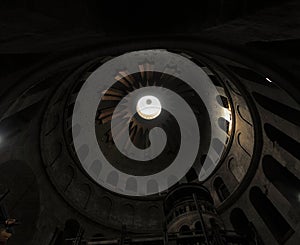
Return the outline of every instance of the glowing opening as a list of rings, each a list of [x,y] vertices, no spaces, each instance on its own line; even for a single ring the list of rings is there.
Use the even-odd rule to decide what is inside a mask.
[[[148,120],[151,120],[159,116],[161,112],[161,104],[158,98],[154,96],[148,95],[146,96],[144,96],[138,100],[136,108],[137,112],[141,118]]]

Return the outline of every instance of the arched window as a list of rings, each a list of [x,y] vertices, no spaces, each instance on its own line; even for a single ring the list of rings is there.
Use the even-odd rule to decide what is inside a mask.
[[[101,209],[103,217],[105,218],[103,219],[108,219],[110,218],[110,214],[112,209],[112,204],[113,204],[111,199],[108,197],[104,196],[101,200],[101,202],[100,203],[103,208]]]
[[[134,223],[135,210],[133,206],[131,204],[127,204],[122,207],[123,217],[122,223],[128,226],[133,225]]]
[[[199,221],[198,220],[195,224],[195,233],[197,234],[201,234],[203,232],[201,222]]]
[[[273,235],[274,237],[280,244],[285,242],[294,232],[294,231],[281,214],[272,203],[261,190],[260,188],[256,187],[252,187],[250,190],[250,195],[249,197],[252,204],[262,219]]]
[[[264,173],[268,179],[294,207],[300,208],[299,205],[300,181],[295,175],[294,175],[285,167],[284,167],[276,160],[271,156],[268,155],[263,158],[263,160],[262,164]]]
[[[284,133],[280,130],[271,125],[266,123],[264,126],[265,132],[269,139],[273,142],[275,142],[276,141],[278,145],[287,151],[292,155],[298,159],[300,160],[300,153],[299,149],[300,147],[300,143],[294,139]]]
[[[189,226],[185,225],[183,225],[180,229],[179,231],[181,235],[188,235],[192,234],[190,229]]]
[[[247,234],[249,230],[248,231],[249,225],[249,221],[245,214],[241,209],[237,208],[236,208],[234,209],[233,209],[230,215],[230,220],[233,227],[236,232],[240,234]]]
[[[264,245],[264,244],[257,231],[253,224],[250,222],[244,212],[239,208],[236,208],[232,210],[230,214],[230,221],[234,229],[238,234],[242,235],[246,235],[248,240],[253,242],[253,244]]]
[[[69,239],[74,238],[74,240],[77,236],[80,229],[80,225],[77,221],[73,219],[70,219],[66,221],[64,229],[64,236],[65,244],[72,244],[72,241],[68,240]]]
[[[218,196],[220,201],[224,201],[230,194],[230,193],[227,187],[221,178],[222,177],[217,177],[214,181],[213,185],[214,185],[215,190]]]

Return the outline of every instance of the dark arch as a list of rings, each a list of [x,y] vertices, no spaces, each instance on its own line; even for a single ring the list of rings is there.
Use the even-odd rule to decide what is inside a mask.
[[[268,179],[278,190],[294,207],[299,209],[299,198],[298,196],[300,192],[300,180],[294,175],[285,167],[284,167],[275,159],[272,156],[268,155],[263,158],[262,164],[263,168],[263,170],[265,175]]]
[[[126,204],[122,206],[122,214],[123,212],[122,224],[125,224],[127,226],[133,225],[134,223],[135,210],[134,206],[133,206],[130,204]]]
[[[255,227],[248,219],[244,212],[239,208],[235,208],[231,211],[230,216],[230,221],[234,229],[238,234],[246,236],[248,241],[252,241],[254,243],[252,244],[264,245],[264,244]]]
[[[74,238],[76,238],[80,229],[80,225],[77,221],[73,219],[70,219],[65,222],[64,232],[64,238],[65,244],[72,244],[72,241],[67,241],[67,239]]]
[[[112,208],[112,204],[113,206],[112,200],[108,197],[104,196],[101,201],[101,205],[102,209],[101,208],[102,214],[102,215],[104,218],[105,219],[109,219],[111,214]]]
[[[266,123],[264,126],[265,132],[269,139],[273,142],[275,142],[276,141],[280,147],[281,147],[287,151],[292,155],[298,159],[300,160],[300,154],[299,147],[300,149],[300,144],[299,142],[283,132],[270,124]]]
[[[252,204],[262,219],[273,235],[276,240],[281,244],[285,242],[294,232],[294,231],[281,214],[272,203],[261,190],[259,187],[253,187],[250,189],[250,193],[249,197]]]
[[[240,234],[244,234],[248,233],[249,229],[249,223],[250,223],[244,212],[239,208],[236,208],[232,210],[230,214],[230,221],[235,231]]]
[[[225,200],[230,194],[230,193],[227,187],[223,181],[221,177],[218,177],[214,180],[213,185],[215,190],[217,194],[219,199],[221,202]]]
[[[199,221],[198,220],[195,224],[195,233],[197,234],[201,234],[203,232],[201,222]]]
[[[189,227],[190,226],[184,225],[182,227],[181,225],[180,231],[179,229],[180,234],[185,235],[189,235],[193,233],[191,231]]]
[[[159,223],[159,220],[162,214],[161,215],[161,210],[155,205],[153,205],[151,206],[146,209],[147,215],[147,219],[149,226],[156,225]]]

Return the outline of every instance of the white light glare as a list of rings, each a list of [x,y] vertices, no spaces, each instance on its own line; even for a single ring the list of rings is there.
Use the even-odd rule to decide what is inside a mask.
[[[148,95],[147,96],[143,96],[143,97],[139,99],[136,107],[137,113],[143,118],[147,120],[151,120],[159,116],[161,112],[161,104],[158,98],[154,96]]]
[[[271,83],[273,82],[268,78],[266,78],[267,81]]]

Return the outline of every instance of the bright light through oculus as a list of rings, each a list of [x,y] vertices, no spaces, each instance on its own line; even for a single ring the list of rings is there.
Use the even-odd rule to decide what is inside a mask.
[[[161,104],[158,98],[154,96],[148,95],[149,96],[144,96],[138,100],[136,108],[138,113],[140,117],[147,120],[151,120],[159,116],[161,112]]]

